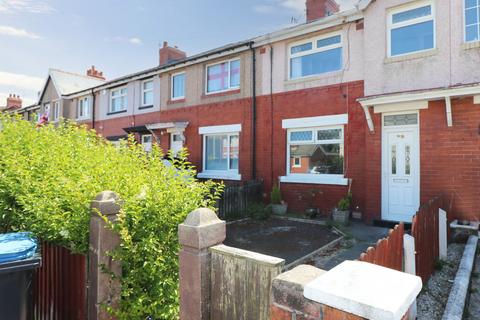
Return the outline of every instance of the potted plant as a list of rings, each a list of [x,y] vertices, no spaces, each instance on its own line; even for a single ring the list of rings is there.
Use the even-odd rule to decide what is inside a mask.
[[[333,212],[333,220],[338,223],[340,223],[344,225],[347,225],[349,221],[350,209],[352,197],[351,193],[348,193],[345,197],[340,200],[337,205]]]
[[[285,203],[282,199],[281,195],[280,188],[276,186],[275,185],[272,189],[271,194],[271,198],[272,210],[273,214],[280,215],[285,215],[287,211],[287,203]]]

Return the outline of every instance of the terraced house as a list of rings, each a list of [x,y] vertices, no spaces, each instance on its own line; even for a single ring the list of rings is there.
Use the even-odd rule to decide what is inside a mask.
[[[476,0],[441,0],[416,1],[394,0],[360,1],[354,10],[340,12],[334,0],[307,0],[307,23],[189,57],[177,48],[165,44],[160,50],[158,66],[62,96],[63,115],[87,123],[108,140],[117,141],[132,132],[148,151],[153,143],[175,152],[184,147],[188,148],[191,162],[198,168],[198,178],[223,180],[229,184],[258,178],[264,181],[267,194],[273,185],[279,185],[291,212],[301,212],[308,206],[319,207],[325,214],[351,189],[353,196],[353,205],[363,211],[365,220],[409,221],[422,202],[441,192],[447,192],[454,197],[454,211],[457,217],[477,220],[480,214],[473,203],[480,197],[480,76],[476,67],[480,62],[480,3]]]

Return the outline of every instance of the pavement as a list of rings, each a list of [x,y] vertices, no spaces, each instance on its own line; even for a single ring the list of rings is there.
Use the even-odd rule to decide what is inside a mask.
[[[357,260],[362,253],[366,251],[368,247],[375,245],[378,240],[384,238],[388,235],[389,229],[387,228],[372,226],[359,222],[351,221],[348,227],[342,227],[342,231],[347,234],[347,238],[351,237],[353,245],[350,247],[340,251],[336,254],[332,255],[329,259],[326,259],[318,265],[315,266],[325,270],[329,270],[346,260]]]

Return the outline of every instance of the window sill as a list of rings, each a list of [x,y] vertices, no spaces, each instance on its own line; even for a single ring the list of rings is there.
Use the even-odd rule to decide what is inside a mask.
[[[220,180],[237,180],[237,181],[241,180],[241,175],[236,173],[223,172],[219,171],[219,172],[204,171],[197,174],[197,178],[202,178]]]
[[[183,103],[187,100],[184,98],[180,98],[182,99],[173,99],[173,100],[171,99],[167,101],[167,105],[175,104],[179,103]]]
[[[203,96],[202,94],[202,99],[207,99],[213,97],[219,97],[229,95],[237,94],[241,92],[241,90],[239,89],[231,89],[229,90],[217,92],[207,93],[206,92]]]
[[[467,50],[471,49],[480,48],[480,41],[472,41],[470,42],[466,42],[462,43],[461,47],[463,50]]]
[[[283,82],[286,84],[292,84],[322,80],[327,78],[331,78],[337,76],[341,76],[343,72],[342,70],[338,70],[336,71],[332,71],[315,75],[300,77],[301,78],[288,79]]]
[[[394,56],[385,58],[384,63],[385,64],[400,62],[407,61],[424,58],[436,55],[438,53],[438,49],[434,48],[435,49],[430,49],[425,51],[407,54],[398,56]]]
[[[91,120],[91,118],[89,117],[87,118],[78,118],[75,120],[80,122],[83,121]]]
[[[113,115],[127,112],[126,108],[125,110],[122,110],[113,112],[109,112],[108,111],[107,116],[109,115]]]
[[[289,175],[280,177],[280,182],[285,183],[295,183],[316,184],[337,185],[341,185],[345,186],[348,185],[348,179],[340,175],[324,175],[294,174]]]
[[[142,106],[138,107],[139,110],[150,109],[148,108],[153,108],[153,105],[144,105],[146,106]]]

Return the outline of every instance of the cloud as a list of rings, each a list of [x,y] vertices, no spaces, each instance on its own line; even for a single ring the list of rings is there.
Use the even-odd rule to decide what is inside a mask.
[[[141,45],[143,43],[141,39],[136,37],[133,37],[127,40],[132,44],[137,45]]]
[[[41,89],[44,84],[45,79],[37,77],[26,75],[0,71],[0,85],[8,86],[11,87],[27,89],[37,91]]]
[[[15,12],[20,13],[46,14],[55,12],[55,9],[51,5],[46,2],[42,1],[30,0],[0,0],[0,13],[11,13]]]
[[[254,5],[252,9],[253,9],[254,12],[265,14],[275,12],[273,11],[277,8],[275,6],[262,4],[260,5]]]
[[[110,38],[108,37],[104,39],[107,42],[125,42],[129,43],[133,45],[142,45],[143,43],[143,42],[140,38],[136,37],[131,37],[129,38],[120,36],[116,36]]]
[[[38,35],[34,33],[28,31],[24,29],[21,29],[9,26],[0,25],[0,35],[3,35],[17,37],[35,39],[40,39],[42,38]]]

